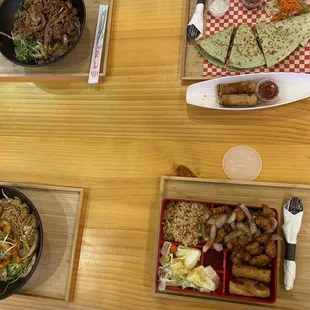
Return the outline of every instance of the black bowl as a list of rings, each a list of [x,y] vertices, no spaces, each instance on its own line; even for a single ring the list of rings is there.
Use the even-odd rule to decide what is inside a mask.
[[[7,282],[0,281],[0,300],[3,300],[16,293],[26,284],[33,274],[39,262],[42,253],[43,245],[43,229],[41,220],[39,214],[34,205],[25,195],[16,189],[12,187],[4,186],[0,186],[0,190],[3,189],[5,195],[10,198],[17,197],[21,199],[21,201],[26,203],[32,212],[35,216],[38,223],[38,229],[39,237],[38,246],[36,250],[36,259],[31,271],[25,278],[20,278],[15,282],[11,284],[6,288]],[[4,198],[2,191],[0,191],[0,195],[0,199]]]
[[[38,67],[53,63],[64,57],[74,48],[81,37],[85,25],[86,19],[86,11],[85,4],[83,0],[72,0],[72,4],[78,11],[79,15],[79,19],[81,26],[81,31],[76,41],[65,53],[60,56],[53,59],[40,64],[35,63],[34,61],[32,62],[25,63],[16,58],[14,50],[14,45],[12,40],[0,34],[0,51],[3,56],[13,63],[21,66],[30,67]],[[23,4],[23,0],[4,0],[0,8],[0,31],[10,35],[19,10],[21,9]]]

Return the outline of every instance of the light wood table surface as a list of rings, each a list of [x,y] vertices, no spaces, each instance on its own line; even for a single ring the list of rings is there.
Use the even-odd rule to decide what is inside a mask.
[[[87,204],[84,233],[82,242],[74,302],[69,309],[84,309],[91,307],[108,310],[143,310],[228,309],[261,309],[256,307],[210,301],[209,305],[156,298],[152,296],[152,289],[156,223],[160,175],[172,175],[174,165],[182,164],[187,166],[200,176],[208,178],[226,178],[220,164],[225,151],[236,145],[249,145],[259,152],[263,161],[263,169],[257,181],[266,181],[310,184],[310,100],[305,100],[282,107],[265,110],[245,112],[213,111],[187,106],[185,99],[186,85],[181,85],[179,56],[185,1],[167,0],[118,0],[115,4],[114,20],[112,30],[108,76],[105,82],[96,87],[88,86],[87,81],[71,80],[38,80],[34,83],[2,80],[0,84],[0,120],[1,138],[0,167],[1,181],[50,184],[86,188]],[[24,309],[65,309],[61,302],[15,296],[1,303],[1,310]],[[309,286],[306,280],[301,279],[297,289],[287,294],[287,299],[271,307],[277,309],[309,309]],[[309,235],[309,224],[305,222],[303,233]],[[310,251],[306,259],[310,260]]]

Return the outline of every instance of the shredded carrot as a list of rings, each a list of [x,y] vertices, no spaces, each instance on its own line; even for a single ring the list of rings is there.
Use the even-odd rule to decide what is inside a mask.
[[[173,244],[170,249],[170,253],[173,254],[175,254],[177,251],[177,246],[174,244]]]
[[[277,21],[281,20],[285,18],[291,14],[300,12],[303,6],[302,2],[299,0],[277,0],[277,8],[279,9],[279,13],[275,15],[273,11],[272,14],[272,21]]]
[[[301,2],[298,0],[278,0],[278,5],[280,12],[285,14],[288,15],[290,14],[299,12],[301,10],[302,6]]]

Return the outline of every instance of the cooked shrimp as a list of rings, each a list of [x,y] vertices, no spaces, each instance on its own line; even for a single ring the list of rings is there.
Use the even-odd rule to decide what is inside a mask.
[[[6,257],[6,258],[0,260],[0,268],[5,268],[10,262],[10,257]]]
[[[9,250],[10,248],[8,244],[2,244],[4,243],[0,244],[0,252],[1,250],[0,257],[0,269],[3,268],[4,268],[10,263],[11,255],[11,251]]]
[[[18,252],[17,245],[11,249],[12,257],[15,263],[20,264],[22,263],[22,261],[21,257],[20,257]]]
[[[0,223],[0,233],[9,234],[11,231],[11,226],[9,222],[5,220],[1,220]]]

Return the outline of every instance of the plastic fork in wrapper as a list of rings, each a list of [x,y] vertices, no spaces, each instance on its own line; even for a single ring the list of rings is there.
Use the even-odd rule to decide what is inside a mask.
[[[302,221],[303,213],[303,206],[301,198],[293,197],[284,205],[284,223],[282,227],[284,236],[286,241],[286,250],[284,262],[284,285],[286,290],[290,290],[293,289],[294,282],[296,275],[296,266],[295,257],[297,241],[297,236],[300,230]]]

